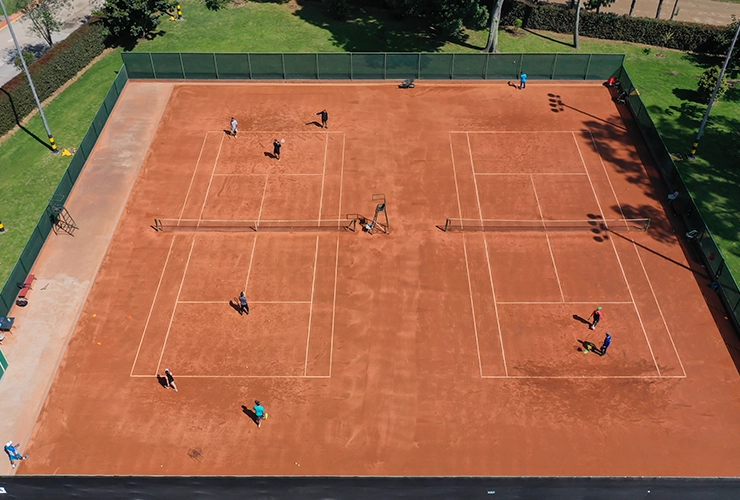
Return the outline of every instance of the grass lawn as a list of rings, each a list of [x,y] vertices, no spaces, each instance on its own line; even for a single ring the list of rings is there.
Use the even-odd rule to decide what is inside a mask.
[[[0,283],[4,283],[15,264],[69,163],[71,158],[51,154],[45,145],[48,141],[41,119],[37,114],[25,127],[27,131],[18,130],[0,145],[0,198],[2,202],[0,216],[8,231],[0,236]],[[116,51],[104,57],[44,108],[48,122],[58,144],[62,147],[79,145],[121,65],[120,53]]]
[[[396,18],[384,10],[372,7],[352,7],[349,21],[337,21],[327,14],[318,0],[299,0],[298,4],[275,1],[253,2],[215,12],[207,10],[201,0],[183,0],[184,22],[162,21],[162,35],[138,44],[134,51],[310,52],[317,51],[413,51],[477,52],[486,44],[487,31],[471,31],[465,40],[452,41],[442,40],[413,20]],[[626,65],[668,146],[674,152],[688,153],[705,107],[697,102],[694,90],[704,68],[719,61],[671,51],[620,42],[583,39],[580,52],[627,53]],[[740,174],[732,170],[740,143],[740,89],[733,89],[714,107],[709,125],[699,148],[699,160],[691,163],[681,161],[680,168],[702,208],[703,213],[736,273],[740,277],[740,245],[737,241],[740,226],[740,196],[736,196]],[[35,225],[69,160],[50,156],[47,149],[28,133],[19,131],[0,146],[0,195],[4,201],[0,215],[9,230],[0,240],[0,283],[4,282]],[[102,59],[46,108],[50,124],[59,144],[77,147],[120,66],[120,57],[116,51]],[[501,31],[500,47],[503,52],[572,52],[571,36],[546,33],[523,32],[520,37]],[[28,125],[28,130],[40,138],[46,137],[37,116]]]

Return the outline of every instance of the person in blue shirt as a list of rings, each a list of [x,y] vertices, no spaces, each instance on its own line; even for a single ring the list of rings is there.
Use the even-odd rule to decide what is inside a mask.
[[[15,461],[22,461],[28,459],[29,455],[22,456],[16,448],[20,446],[19,444],[13,445],[12,441],[8,441],[4,446],[4,450],[8,455],[10,459],[13,468],[16,468],[17,464],[16,465]]]
[[[521,90],[522,89],[526,88],[527,73],[521,73],[520,76],[520,83],[518,88]]]
[[[255,405],[253,406],[253,410],[256,418],[256,422],[259,428],[261,425],[261,420],[268,418],[264,408],[261,404],[259,400],[255,400]]]
[[[608,347],[609,347],[612,339],[612,337],[609,332],[606,332],[606,335],[604,340],[600,349],[600,355],[602,356],[606,355]]]
[[[244,291],[240,292],[239,301],[239,314],[241,315],[245,312],[248,316],[250,313],[248,302]]]

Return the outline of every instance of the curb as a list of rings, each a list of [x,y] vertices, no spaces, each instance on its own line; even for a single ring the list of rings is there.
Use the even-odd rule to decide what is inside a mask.
[[[9,15],[10,21],[12,23],[21,18],[24,14],[20,12],[19,12]],[[6,28],[7,24],[7,22],[3,19],[0,23],[0,30]]]

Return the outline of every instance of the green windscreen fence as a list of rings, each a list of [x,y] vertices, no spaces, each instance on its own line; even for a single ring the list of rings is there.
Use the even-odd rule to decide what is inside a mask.
[[[677,198],[670,203],[683,219],[687,229],[695,235],[692,239],[688,239],[693,254],[695,253],[716,284],[718,292],[736,329],[740,330],[740,289],[704,219],[671,155],[661,137],[626,69],[622,68],[618,76],[623,89],[628,92],[627,104],[652,154],[670,193],[678,193]]]
[[[71,161],[63,175],[52,197],[56,204],[62,204],[66,201],[88,158],[105,124],[128,80],[127,67],[124,65],[114,81]],[[20,289],[37,258],[47,238],[54,226],[55,218],[49,205],[39,220],[4,286],[0,292],[0,316],[7,316],[18,295]]]
[[[567,80],[605,80],[620,70],[624,59],[623,54],[567,54],[545,53],[507,54],[464,53],[257,53],[122,53],[130,79],[200,80],[205,79],[278,80],[377,80],[410,78],[436,80],[510,80],[518,78],[520,73],[526,73],[530,80],[554,79]]]

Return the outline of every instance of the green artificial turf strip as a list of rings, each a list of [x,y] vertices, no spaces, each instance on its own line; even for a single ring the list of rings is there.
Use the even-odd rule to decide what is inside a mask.
[[[56,188],[72,158],[59,155],[52,155],[47,147],[48,138],[39,115],[30,120],[23,130],[18,130],[0,145],[0,197],[3,201],[0,210],[0,217],[7,230],[0,238],[0,284],[4,284]],[[48,123],[59,147],[78,147],[121,65],[120,55],[117,51],[104,57],[44,108]]]

